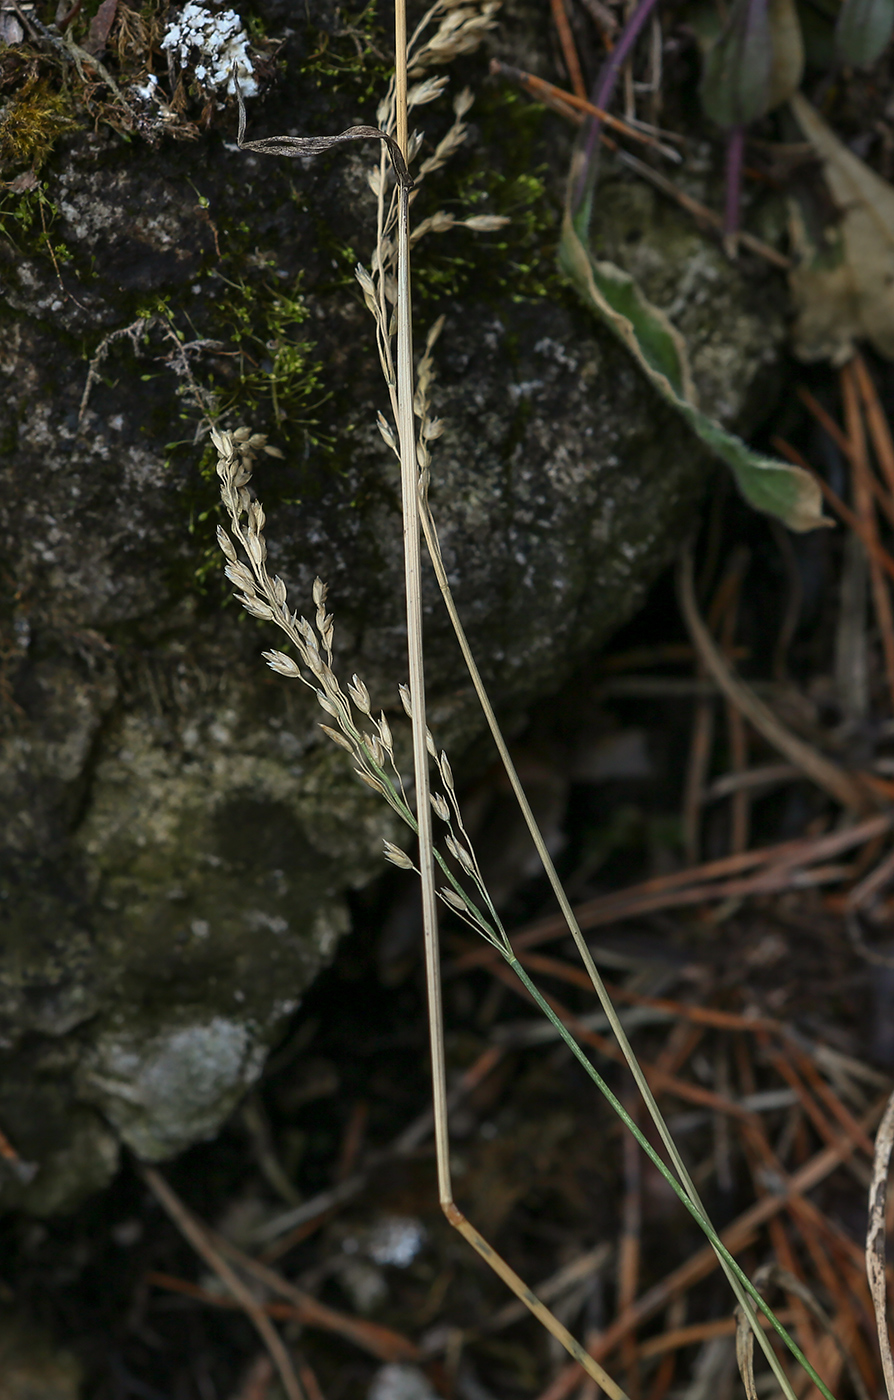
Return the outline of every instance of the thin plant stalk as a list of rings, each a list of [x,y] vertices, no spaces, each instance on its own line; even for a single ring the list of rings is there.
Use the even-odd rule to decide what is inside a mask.
[[[735,257],[741,217],[741,202],[745,140],[745,127],[741,123],[730,129],[727,135],[725,166],[725,197],[723,230],[724,250],[729,257]]]
[[[426,974],[429,994],[434,1123],[446,1122],[446,1078],[440,985],[440,966],[429,783],[429,759],[427,754],[422,623],[420,526],[416,485],[417,469],[413,409],[413,388],[408,185],[400,184],[398,195],[397,400],[402,492],[403,537],[417,829],[423,913]],[[406,0],[395,0],[396,65],[395,74],[397,142],[405,161],[408,153],[406,38]],[[444,1132],[435,1132],[439,1193],[450,1193],[449,1149]]]
[[[659,0],[640,0],[598,76],[592,99],[593,106],[604,110],[608,108],[619,76],[642,31],[653,12]],[[594,117],[588,127],[583,143],[574,194],[572,210],[574,221],[585,229],[589,226],[590,208],[596,178],[601,120]]]
[[[616,1113],[664,1178],[670,1183],[685,1206],[707,1236],[737,1296],[755,1335],[764,1335],[745,1294],[758,1303],[774,1329],[826,1398],[832,1400],[830,1393],[802,1352],[740,1267],[706,1217],[698,1201],[682,1191],[620,1100],[616,1097],[567,1028],[514,957],[504,953],[504,957],[529,994],[607,1100]],[[785,1395],[792,1393],[790,1383],[784,1378]]]
[[[434,1131],[440,1205],[447,1219],[571,1355],[603,1389],[611,1400],[629,1400],[600,1364],[593,1359],[465,1217],[454,1202],[451,1182],[443,1019],[427,742],[422,635],[420,522],[413,394],[409,214],[409,187],[399,185],[397,284],[397,422],[400,453],[411,710],[420,878],[421,882],[431,1055]],[[395,0],[396,65],[395,70],[396,141],[406,161],[408,152],[406,0]]]

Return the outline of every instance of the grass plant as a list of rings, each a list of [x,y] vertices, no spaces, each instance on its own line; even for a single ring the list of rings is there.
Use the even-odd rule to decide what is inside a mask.
[[[263,653],[271,669],[312,689],[327,718],[323,732],[350,756],[357,776],[387,802],[419,840],[417,858],[387,840],[384,855],[396,866],[415,871],[421,880],[429,1009],[438,1187],[442,1209],[450,1222],[612,1400],[626,1400],[624,1391],[569,1333],[457,1208],[451,1184],[437,914],[439,899],[495,948],[708,1238],[729,1281],[744,1322],[760,1345],[783,1395],[794,1400],[796,1390],[755,1313],[760,1310],[826,1400],[831,1393],[725,1246],[711,1223],[629,1043],[540,834],[474,660],[450,590],[427,497],[432,447],[442,427],[429,413],[434,351],[441,323],[430,330],[414,383],[410,262],[412,244],[426,233],[447,230],[455,221],[448,214],[435,214],[411,230],[410,215],[415,187],[462,143],[471,95],[464,91],[453,101],[454,123],[414,177],[409,173],[423,141],[409,130],[408,113],[442,94],[447,81],[428,72],[435,64],[473,47],[492,22],[493,0],[479,8],[437,0],[408,39],[404,0],[396,0],[396,73],[378,110],[378,127],[355,127],[334,137],[246,139],[241,99],[239,145],[264,154],[311,155],[351,140],[379,140],[382,152],[368,179],[377,201],[376,240],[370,268],[358,267],[356,276],[374,321],[377,347],[393,418],[379,414],[379,432],[400,461],[408,638],[409,686],[400,686],[401,704],[412,722],[413,795],[399,768],[391,726],[383,711],[376,718],[368,691],[358,676],[342,686],[333,665],[334,620],[327,610],[327,588],[318,578],[313,587],[314,623],[290,610],[285,582],[266,571],[265,510],[248,488],[259,452],[275,452],[264,436],[245,428],[212,431],[229,528],[217,530],[227,573],[244,607],[257,619],[273,622],[285,633],[298,658],[276,649]],[[578,952],[664,1146],[671,1166],[667,1166],[520,964],[490,896],[463,819],[448,756],[438,749],[426,723],[421,598],[422,536],[492,735]],[[471,228],[490,228],[495,222],[486,217],[464,221]],[[429,787],[432,762],[440,784]],[[433,814],[441,840],[434,838]]]

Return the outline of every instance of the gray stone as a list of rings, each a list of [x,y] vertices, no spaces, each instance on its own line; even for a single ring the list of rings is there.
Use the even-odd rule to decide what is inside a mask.
[[[82,1370],[76,1358],[70,1353],[57,1347],[48,1334],[35,1328],[32,1323],[20,1317],[5,1317],[0,1324],[0,1400],[77,1400],[82,1386]]]
[[[64,245],[63,290],[39,240],[2,251],[0,567],[0,850],[0,1126],[36,1173],[29,1182],[0,1166],[0,1202],[46,1212],[70,1208],[114,1173],[118,1139],[154,1161],[212,1134],[260,1071],[265,1052],[348,926],[344,894],[379,873],[382,837],[404,838],[318,728],[319,712],[307,691],[267,672],[258,654],[278,639],[225,600],[213,548],[216,484],[199,470],[202,450],[165,447],[196,427],[177,346],[158,323],[146,345],[122,339],[106,360],[78,431],[88,351],[165,298],[174,326],[210,338],[216,305],[233,293],[219,275],[216,246],[240,239],[246,305],[280,284],[304,302],[304,335],[325,367],[315,428],[293,430],[287,462],[261,464],[255,485],[267,508],[271,558],[298,610],[309,610],[313,576],[329,581],[340,674],[358,672],[400,729],[397,685],[406,675],[397,465],[375,430],[375,409],[386,406],[366,315],[350,288],[332,285],[332,245],[365,248],[372,234],[363,155],[304,166],[240,156],[205,132],[196,142],[148,146],[87,129],[67,141],[44,174],[56,241]],[[428,310],[446,312],[433,409],[448,425],[434,452],[432,499],[457,600],[498,708],[511,720],[562,683],[577,663],[632,613],[692,522],[709,466],[683,427],[643,382],[625,352],[553,282],[539,297],[515,301],[509,288],[475,287]],[[678,304],[706,402],[728,422],[747,423],[782,341],[780,298],[773,278],[738,272],[639,185],[608,179],[604,213],[658,301]],[[432,726],[458,765],[483,728],[431,578],[425,584]],[[320,128],[318,92],[285,83],[268,106],[252,108],[257,133]],[[244,350],[262,360],[265,345],[232,342],[215,363],[219,391]],[[503,156],[478,138],[467,159],[497,163]],[[283,437],[269,406],[252,425]],[[359,114],[327,112],[326,124],[337,130]]]

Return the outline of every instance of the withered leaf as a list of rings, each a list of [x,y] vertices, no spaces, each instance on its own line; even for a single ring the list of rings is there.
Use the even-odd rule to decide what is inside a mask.
[[[796,354],[805,359],[829,358],[841,364],[852,350],[855,339],[866,338],[885,358],[894,358],[894,189],[859,160],[837,137],[801,93],[791,98],[791,108],[802,130],[821,161],[824,180],[839,217],[838,225],[821,251],[804,258],[790,279],[798,313],[795,335]]]
[[[239,124],[237,142],[240,148],[270,155],[281,155],[297,158],[321,154],[341,144],[362,140],[382,140],[388,148],[397,181],[402,188],[411,189],[414,183],[397,141],[390,135],[377,128],[369,126],[355,126],[333,136],[298,137],[278,136],[252,141],[245,141],[245,106],[237,84],[237,98],[239,105]]]

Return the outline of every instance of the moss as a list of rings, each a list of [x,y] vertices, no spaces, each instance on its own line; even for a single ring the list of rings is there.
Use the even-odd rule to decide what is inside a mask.
[[[58,137],[75,129],[77,123],[73,116],[70,100],[64,93],[54,90],[48,79],[34,75],[26,79],[22,88],[9,102],[0,121],[0,168],[28,166],[35,172],[39,171],[48,158]]]
[[[302,329],[309,315],[301,290],[301,276],[286,291],[263,282],[248,285],[243,279],[233,282],[221,277],[228,290],[216,302],[213,320],[220,325],[221,338],[234,348],[233,373],[226,383],[212,373],[208,383],[216,395],[220,414],[237,409],[248,421],[267,422],[272,417],[279,436],[290,446],[298,435],[314,437],[319,422],[315,414],[327,395],[322,388],[321,369],[313,341]]]
[[[297,67],[297,76],[318,85],[329,94],[343,93],[359,104],[378,103],[389,81],[392,65],[388,40],[381,20],[377,0],[369,0],[360,11],[345,13],[335,9],[334,22],[327,26],[308,23],[304,33],[304,54]]]
[[[414,256],[414,296],[418,302],[447,296],[459,298],[471,295],[493,305],[508,298],[519,301],[548,299],[563,295],[563,283],[555,267],[562,208],[553,193],[547,155],[549,139],[546,123],[551,120],[546,110],[511,90],[485,85],[477,93],[470,119],[477,130],[477,141],[424,188],[425,210],[443,208],[461,218],[483,213],[506,216],[510,221],[501,232],[488,235],[455,228],[447,236],[431,236],[419,244]]]

